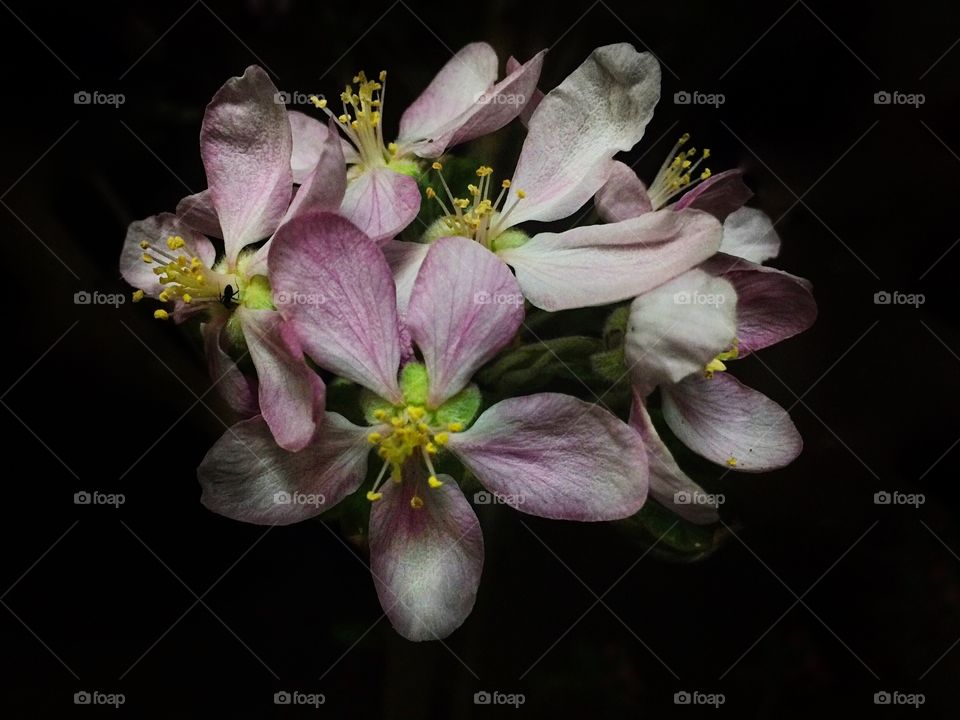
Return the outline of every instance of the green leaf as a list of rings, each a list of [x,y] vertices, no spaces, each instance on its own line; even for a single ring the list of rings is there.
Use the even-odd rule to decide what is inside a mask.
[[[703,526],[686,521],[652,500],[648,500],[642,509],[636,514],[617,523],[618,527],[628,536],[642,547],[651,548],[650,554],[663,560],[686,563],[702,560],[715,553],[729,537],[729,530],[718,524]]]

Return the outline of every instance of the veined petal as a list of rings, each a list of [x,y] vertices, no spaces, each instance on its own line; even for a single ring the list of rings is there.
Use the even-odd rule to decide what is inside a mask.
[[[703,372],[707,364],[719,354],[731,348],[737,335],[737,316],[738,298],[733,286],[727,281],[695,268],[636,298],[631,305],[625,341],[625,357],[634,385],[646,393],[662,383],[675,383],[694,373]]]
[[[321,378],[307,366],[297,340],[284,325],[279,312],[272,310],[256,310],[240,307],[237,313],[252,360],[257,370],[259,382],[259,404],[262,415],[269,426],[278,445],[287,450],[296,451],[303,449],[314,437],[323,416],[325,403],[325,386]]]
[[[711,215],[697,211],[674,212],[662,210],[618,223],[580,227],[561,233],[540,233],[519,247],[500,251],[500,257],[514,268],[525,296],[536,306],[549,311],[608,304],[636,296],[676,276],[712,255],[720,245],[721,226]]]
[[[331,118],[329,127],[320,126],[324,134],[317,145],[315,155],[312,154],[313,165],[302,177],[300,186],[295,195],[283,220],[285,222],[298,213],[304,210],[310,210],[336,212],[343,201],[347,183],[345,164],[340,137]]]
[[[389,266],[378,247],[350,222],[334,214],[310,212],[299,216],[281,226],[270,245],[269,262],[275,303],[282,316],[290,322],[306,353],[320,366],[366,387],[391,402],[401,402],[402,398],[397,379],[401,351],[396,304],[396,292]]]
[[[660,437],[646,409],[642,395],[634,390],[629,424],[642,436],[647,453],[649,469],[649,493],[655,500],[681,517],[696,524],[709,524],[719,521],[718,506],[715,498],[687,476],[680,468],[667,447]]]
[[[569,216],[590,199],[608,178],[614,153],[631,149],[641,138],[660,95],[660,68],[655,58],[649,53],[638,53],[630,44],[622,43],[595,49],[584,63],[543,99],[530,119],[528,132],[505,206],[510,207],[517,198],[516,192],[522,189],[527,195],[509,217],[514,226],[526,220],[550,221]]]
[[[372,574],[379,599],[394,628],[408,640],[419,641],[445,638],[460,626],[472,610],[482,570],[484,551],[481,528],[473,510],[454,480],[448,476],[441,476],[442,486],[430,489],[421,471],[405,471],[403,483],[386,482],[381,499],[373,504],[370,517],[370,553]],[[410,505],[415,494],[422,499],[422,506],[416,509]]]
[[[413,287],[421,266],[432,245],[425,243],[392,240],[385,243],[381,247],[393,274],[397,290],[398,310],[402,317],[406,314]]]
[[[530,118],[545,96],[545,95],[539,88],[535,88],[531,94],[527,99],[525,104],[519,115],[520,120],[525,127],[528,127]],[[507,59],[506,68],[506,72],[511,75],[521,67],[521,64],[515,57],[511,56]]]
[[[422,352],[430,383],[428,405],[435,408],[464,388],[478,368],[488,361],[513,338],[524,317],[523,298],[520,288],[507,266],[491,252],[472,240],[460,237],[440,238],[431,245],[415,282],[406,316],[406,324],[413,340]]]
[[[596,194],[594,201],[599,217],[606,222],[613,223],[631,219],[652,211],[653,207],[645,185],[631,167],[619,161],[614,161],[609,178]]]
[[[292,142],[291,164],[293,184],[303,184],[317,163],[321,156],[328,138],[328,131],[323,122],[298,111],[288,111],[287,115],[291,126]],[[336,133],[336,138],[339,144],[339,133]]]
[[[398,144],[405,145],[431,139],[449,123],[473,106],[476,100],[494,84],[497,78],[498,60],[495,52],[489,44],[482,42],[467,44],[447,62],[417,99],[407,108],[400,120]]]
[[[647,456],[641,436],[605,409],[563,394],[544,393],[504,400],[485,411],[467,431],[450,434],[448,447],[480,481],[489,490],[508,497],[515,508],[530,514],[549,518],[588,521],[610,520],[627,517],[638,511],[646,499],[648,484]]]
[[[268,238],[277,227],[290,202],[293,181],[291,167],[292,140],[290,123],[284,106],[275,101],[276,88],[265,71],[256,66],[250,66],[242,76],[228,80],[207,106],[201,131],[201,152],[212,198],[222,230],[227,260],[233,264],[243,246]]]
[[[189,257],[197,256],[208,267],[213,264],[215,257],[214,247],[206,237],[191,229],[172,213],[163,213],[129,224],[120,257],[120,271],[123,278],[133,287],[143,290],[146,295],[153,298],[158,297],[163,288],[153,270],[159,266],[158,262],[145,263],[143,257],[145,253],[155,255],[157,250],[172,256],[183,254]],[[167,240],[173,236],[181,236],[185,242],[185,247],[177,251],[168,251]],[[146,250],[140,245],[144,241],[150,245]],[[164,262],[161,255],[159,262]]]
[[[720,248],[721,252],[748,260],[759,264],[778,255],[780,248],[780,239],[769,217],[760,210],[744,207],[731,213],[723,223],[723,237]]]
[[[702,375],[692,375],[675,385],[661,387],[664,417],[671,429],[687,447],[714,463],[740,471],[761,472],[786,466],[798,456],[802,448],[802,439],[786,411],[776,403],[761,393],[745,386],[725,372],[715,374],[710,380]]]
[[[178,202],[175,213],[183,224],[208,237],[222,238],[222,231],[216,209],[213,204],[212,196],[208,188],[198,193],[185,197]]]
[[[349,220],[376,242],[392,239],[416,218],[420,208],[421,196],[415,178],[383,167],[366,170],[348,184],[339,213]]]
[[[259,413],[257,381],[242,372],[228,353],[224,351],[221,342],[223,335],[223,329],[229,317],[227,311],[214,316],[209,322],[202,325],[201,330],[209,374],[214,387],[235,412],[247,417]]]
[[[676,210],[681,210],[686,208],[702,210],[715,216],[722,222],[732,213],[740,208],[754,195],[742,180],[742,172],[738,169],[732,169],[714,175],[702,182],[686,193],[675,203],[671,207]]]
[[[331,508],[358,488],[364,479],[370,446],[366,439],[368,429],[354,425],[337,413],[326,413],[317,440],[298,452],[289,452],[277,446],[264,419],[258,416],[233,425],[210,449],[198,469],[198,478],[203,489],[201,502],[212,511],[235,520],[258,524],[290,524],[313,517]]]
[[[413,146],[413,151],[421,157],[434,158],[441,156],[448,148],[493,132],[503,127],[520,114],[526,104],[527,98],[532,97],[536,89],[546,51],[543,50],[523,65],[516,68],[505,78],[475,99],[470,107],[433,133],[428,140]]]

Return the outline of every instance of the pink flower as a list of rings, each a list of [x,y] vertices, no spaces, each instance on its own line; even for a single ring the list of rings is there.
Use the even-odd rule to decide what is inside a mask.
[[[418,267],[434,238],[455,234],[473,239],[511,265],[526,298],[541,309],[552,310],[607,304],[633,297],[696,265],[717,251],[721,233],[719,224],[711,215],[692,209],[682,213],[656,212],[614,223],[575,228],[561,233],[539,232],[530,237],[516,226],[530,221],[547,223],[571,216],[604,185],[615,167],[614,154],[631,149],[642,137],[660,93],[660,68],[655,58],[625,43],[597,48],[580,67],[540,100],[529,119],[529,131],[512,178],[493,186],[491,168],[479,167],[477,184],[468,186],[468,196],[458,197],[446,185],[443,193],[427,193],[442,205],[445,215],[424,235],[425,244],[392,242],[384,249],[396,273],[403,307]]]
[[[321,367],[362,386],[366,426],[359,426],[330,411],[316,441],[295,454],[276,447],[262,418],[242,421],[219,439],[199,468],[205,506],[229,517],[254,523],[291,523],[316,515],[356,490],[365,479],[369,452],[375,448],[383,466],[367,497],[373,502],[370,520],[371,567],[380,601],[398,632],[412,640],[441,638],[458,628],[472,608],[483,564],[483,542],[477,518],[454,479],[438,472],[434,463],[448,454],[459,460],[486,488],[524,512],[550,518],[595,522],[626,517],[640,510],[647,493],[646,454],[640,436],[609,412],[570,396],[548,393],[506,399],[480,412],[481,398],[471,376],[513,338],[523,319],[522,295],[515,279],[505,264],[477,244],[460,237],[440,238],[431,245],[414,282],[404,320],[398,314],[395,283],[379,248],[347,221],[321,213],[297,217],[278,231],[270,251],[271,278],[278,293],[291,298],[324,287],[325,303],[285,303],[278,308],[294,330],[306,353]],[[322,504],[278,502],[277,498],[323,497]],[[260,461],[251,461],[243,447],[250,448]]]

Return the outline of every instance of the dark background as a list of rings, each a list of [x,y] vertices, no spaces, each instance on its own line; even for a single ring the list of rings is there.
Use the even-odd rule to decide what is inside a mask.
[[[2,717],[54,717],[114,710],[73,706],[73,692],[124,692],[123,716],[160,717],[327,715],[337,717],[656,717],[714,711],[673,705],[676,690],[725,693],[725,711],[740,717],[807,717],[811,711],[886,716],[955,714],[960,645],[960,532],[957,488],[959,339],[956,316],[960,127],[957,123],[960,21],[940,3],[712,2],[393,4],[280,2],[52,3],[8,1],[0,9],[5,96],[0,139],[5,379],[0,414],[4,444],[0,643]],[[821,314],[812,331],[736,365],[737,376],[789,408],[806,441],[805,453],[788,469],[760,476],[729,474],[721,482],[725,519],[738,534],[707,562],[661,563],[612,528],[543,521],[500,508],[480,508],[488,553],[474,614],[444,643],[413,645],[396,635],[382,615],[362,554],[333,526],[318,522],[268,530],[224,520],[201,507],[194,468],[231,416],[212,391],[193,335],[152,320],[147,306],[75,306],[75,291],[128,292],[116,269],[125,226],[205,186],[197,141],[204,105],[224,80],[256,62],[271,70],[279,89],[332,93],[358,69],[390,71],[387,128],[453,51],[472,40],[489,40],[503,59],[551,47],[541,87],[553,87],[596,46],[625,40],[657,54],[663,64],[663,98],[643,141],[629,158],[648,179],[684,129],[713,150],[713,171],[739,165],[784,239],[777,266],[813,280]],[[320,711],[274,707],[271,695],[281,689],[325,693]],[[922,710],[874,707],[874,691],[924,692]],[[76,506],[72,493],[93,489],[126,494],[121,509]],[[525,693],[521,710],[476,706],[477,690]],[[878,490],[925,493],[921,508],[875,506]],[[674,104],[680,90],[725,94],[720,109]],[[74,105],[80,90],[125,94],[122,107]],[[924,294],[921,308],[874,304],[880,290]],[[924,94],[921,107],[874,105],[880,90]],[[504,132],[504,158],[516,152],[522,130]]]

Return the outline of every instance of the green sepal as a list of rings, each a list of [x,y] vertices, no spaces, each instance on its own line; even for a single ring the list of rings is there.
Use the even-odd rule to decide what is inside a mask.
[[[400,387],[404,397],[404,401],[407,405],[426,406],[429,390],[429,381],[426,367],[420,362],[410,362],[403,367],[400,374]]]
[[[481,406],[482,398],[479,388],[472,384],[467,387],[442,404],[435,412],[434,419],[436,425],[445,427],[451,423],[457,422],[462,424],[464,428],[468,427],[476,417]]]

